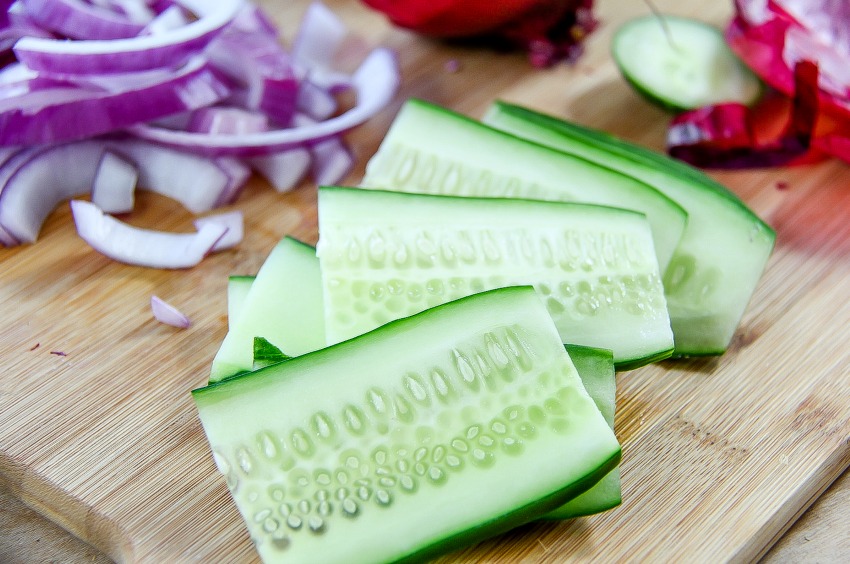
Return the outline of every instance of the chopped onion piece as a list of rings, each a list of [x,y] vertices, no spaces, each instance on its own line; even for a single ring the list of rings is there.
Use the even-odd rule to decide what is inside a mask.
[[[155,35],[174,30],[186,25],[190,22],[184,9],[177,4],[170,6],[150,20],[140,32],[141,35]]]
[[[155,319],[161,323],[183,329],[191,327],[191,320],[183,313],[175,307],[153,294],[150,303],[151,309]]]
[[[79,200],[72,200],[70,204],[78,234],[97,251],[117,261],[132,265],[166,269],[178,269],[189,268],[198,264],[214,247],[227,231],[227,227],[219,222],[210,222],[205,224],[195,233],[174,233],[136,228],[103,213],[97,206],[90,202]]]
[[[59,203],[69,198],[90,192],[103,149],[102,142],[84,141],[76,143],[43,147],[22,151],[5,163],[0,171],[0,182],[2,186],[0,193],[0,224],[17,240],[26,243],[34,242],[46,218]]]
[[[91,201],[106,213],[114,214],[131,212],[134,206],[134,193],[138,177],[138,171],[134,164],[110,151],[105,151],[102,156],[96,174],[91,191]]]
[[[135,139],[109,141],[109,148],[134,163],[139,172],[139,186],[177,200],[193,213],[202,213],[213,209],[222,199],[222,193],[235,190],[232,185],[236,182],[244,181],[244,177],[233,178],[237,165],[226,159],[208,159],[199,155]]]
[[[156,35],[146,35],[114,40],[87,40],[73,41],[26,37],[17,42],[13,49],[18,59],[32,69],[44,72],[64,74],[92,74],[135,71],[179,65],[206,47],[209,43],[233,18],[242,5],[242,0],[219,0],[212,2],[201,0],[180,0],[179,3],[198,15],[198,19],[185,26]]]
[[[310,151],[304,147],[295,147],[275,153],[250,158],[249,161],[252,167],[264,177],[277,191],[282,193],[292,190],[306,174],[310,167],[311,161]]]
[[[384,48],[377,48],[368,55],[352,77],[352,85],[356,95],[356,105],[342,114],[311,125],[238,136],[201,134],[166,129],[143,124],[132,126],[129,130],[139,137],[167,145],[186,148],[205,154],[254,155],[265,154],[338,135],[358,125],[381,110],[391,101],[397,90],[400,78],[397,62],[393,52]]]
[[[317,185],[333,185],[339,183],[354,167],[354,156],[350,150],[339,137],[333,137],[318,142],[310,147],[313,157],[312,174]]]
[[[197,230],[202,229],[204,225],[211,222],[218,223],[225,226],[227,230],[224,236],[216,243],[212,249],[213,252],[233,248],[241,242],[244,236],[244,219],[241,211],[237,210],[234,211],[221,213],[196,219],[193,223]]]
[[[265,114],[236,107],[215,106],[202,108],[192,112],[186,127],[187,131],[218,134],[241,135],[266,131],[269,127],[269,120]]]

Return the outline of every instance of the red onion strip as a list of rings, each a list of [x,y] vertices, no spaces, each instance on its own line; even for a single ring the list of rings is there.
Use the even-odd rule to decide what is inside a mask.
[[[203,49],[232,19],[242,4],[242,0],[218,0],[214,2],[199,0],[180,0],[180,4],[185,6],[200,17],[196,20],[183,27],[159,34],[112,40],[89,40],[73,41],[26,37],[17,42],[13,49],[18,59],[32,69],[42,72],[64,74],[92,74],[135,71],[179,65],[190,57]]]
[[[134,164],[110,151],[105,151],[98,166],[91,190],[91,201],[106,213],[115,214],[131,212],[134,206],[134,193],[138,177],[138,171]]]
[[[227,231],[227,227],[221,222],[207,222],[195,233],[172,233],[136,228],[103,213],[98,207],[90,202],[79,200],[71,200],[70,205],[78,233],[94,249],[108,257],[127,264],[165,269],[178,269],[189,268],[198,264],[215,246]]]

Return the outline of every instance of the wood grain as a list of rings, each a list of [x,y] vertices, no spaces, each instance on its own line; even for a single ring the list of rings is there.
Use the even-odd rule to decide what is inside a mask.
[[[0,331],[0,475],[11,492],[63,527],[122,562],[255,561],[255,555],[221,477],[216,473],[188,391],[206,381],[210,362],[226,328],[225,288],[228,274],[255,272],[275,242],[285,234],[316,242],[315,188],[308,183],[282,196],[255,179],[232,207],[247,212],[246,240],[235,250],[214,255],[193,270],[169,272],[123,266],[94,253],[76,236],[66,206],[51,215],[37,244],[1,252],[0,293],[7,319]],[[831,161],[805,167],[716,174],[778,230],[777,247],[730,349],[723,357],[666,362],[619,375],[617,434],[623,445],[624,505],[605,514],[563,523],[532,524],[442,560],[473,562],[645,561],[747,561],[759,558],[850,463],[850,354],[844,333],[850,324],[850,223],[850,170],[842,163]],[[534,71],[520,54],[497,53],[469,46],[439,44],[390,27],[355,2],[328,2],[361,37],[361,49],[380,42],[397,49],[403,71],[403,89],[393,106],[349,136],[360,163],[347,180],[356,183],[404,97],[421,96],[479,118],[492,99],[505,98],[599,127],[654,148],[661,148],[668,116],[642,101],[620,80],[606,50],[612,29],[621,21],[647,10],[641,2],[598,2],[603,26],[591,36],[585,56],[577,66]],[[178,230],[191,230],[191,217],[166,199],[143,193],[130,220],[139,225]],[[190,330],[180,331],[155,323],[147,306],[153,292],[183,309],[194,320]],[[662,10],[723,23],[731,7],[670,1],[656,2]],[[290,34],[306,2],[260,2]],[[445,62],[458,61],[460,71],[447,72]]]

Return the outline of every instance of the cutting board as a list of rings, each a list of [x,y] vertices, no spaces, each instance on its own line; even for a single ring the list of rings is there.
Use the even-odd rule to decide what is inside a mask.
[[[257,558],[221,476],[215,470],[189,391],[206,382],[210,363],[226,331],[226,286],[228,274],[254,274],[275,243],[286,234],[311,242],[317,241],[315,187],[307,181],[289,194],[279,194],[254,179],[231,208],[245,211],[247,237],[237,249],[216,254],[191,270],[170,272],[121,265],[100,256],[77,237],[66,205],[51,215],[37,244],[0,251],[0,299],[6,320],[0,328],[0,478],[25,502],[121,562],[253,562]],[[616,432],[623,446],[623,505],[604,514],[560,523],[532,524],[444,558],[445,562],[682,561],[744,561],[758,558],[850,463],[850,350],[845,332],[850,323],[850,167],[837,161],[828,161],[807,167],[714,173],[778,230],[777,246],[728,352],[721,357],[670,361],[619,374]],[[669,117],[637,97],[621,80],[607,52],[611,33],[619,22],[648,11],[642,2],[603,0],[596,3],[602,26],[589,38],[586,54],[577,65],[536,71],[521,55],[429,41],[391,27],[353,1],[328,3],[360,35],[362,48],[381,43],[398,50],[404,82],[396,102],[349,136],[359,162],[346,181],[356,183],[404,98],[423,97],[478,118],[496,97],[517,102],[597,127],[660,150]],[[143,192],[128,221],[140,226],[190,231],[192,217],[172,201]],[[718,3],[655,1],[662,10],[724,23],[732,8]],[[155,322],[148,307],[153,293],[182,308],[194,323],[181,331]],[[290,37],[307,2],[260,2]]]

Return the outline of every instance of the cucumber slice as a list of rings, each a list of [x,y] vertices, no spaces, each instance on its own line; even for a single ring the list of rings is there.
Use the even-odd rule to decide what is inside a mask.
[[[688,225],[663,278],[675,341],[675,356],[689,356],[723,354],[731,340],[773,249],[776,234],[734,194],[702,172],[684,163],[606,134],[511,104],[496,102],[483,119],[489,124],[561,150],[600,162],[646,181],[680,203],[688,213]]]
[[[608,350],[569,344],[566,348],[585,388],[609,425],[613,430],[616,396],[616,383],[612,350]],[[598,513],[619,505],[622,500],[619,466],[606,475],[590,489],[543,517],[549,519],[565,519]],[[254,370],[292,358],[266,340],[258,337],[254,341]],[[229,302],[228,308],[234,318],[239,316],[241,302]],[[253,277],[245,277],[239,277],[237,284],[249,287]],[[304,327],[305,331],[316,330],[315,324]],[[300,272],[291,272],[288,276],[295,277],[301,276]],[[298,295],[292,295],[291,299],[298,299]],[[324,339],[324,334],[316,336]],[[287,343],[281,343],[286,349]],[[320,259],[314,258],[317,264]]]
[[[612,42],[612,55],[624,79],[649,101],[669,110],[680,111],[726,102],[736,102],[751,105],[759,98],[763,90],[761,81],[731,50],[720,30],[704,22],[682,17],[663,15],[652,15],[631,20],[623,25],[615,32]]]
[[[215,459],[264,561],[347,563],[424,559],[478,541],[539,517],[591,486],[618,463],[621,449],[612,431],[585,390],[545,307],[531,287],[511,287],[474,295],[392,323],[354,339],[192,392]]]
[[[593,203],[638,210],[646,215],[650,223],[660,266],[663,272],[684,229],[688,217],[679,205],[647,184],[584,158],[565,154],[500,131],[438,106],[419,100],[408,100],[399,112],[377,152],[367,165],[362,187],[406,192],[485,197],[507,197]]]
[[[245,299],[246,299],[255,278],[255,276],[245,275],[233,275],[228,278],[227,295],[228,328],[232,327],[236,318],[243,308]]]
[[[608,350],[574,345],[565,346],[579,374],[585,388],[613,431],[614,421],[616,403],[616,378],[612,352]],[[567,519],[599,513],[620,505],[623,501],[619,465],[606,475],[590,489],[564,504],[559,508],[545,515],[544,519]]]
[[[564,342],[611,349],[619,369],[633,368],[669,356],[674,345],[649,226],[644,216],[633,211],[596,205],[546,201],[440,196],[322,186],[318,193],[319,239],[318,249],[324,289],[326,342],[334,343],[365,332],[387,322],[472,293],[503,286],[532,284],[544,299]]]
[[[317,337],[324,334],[322,310],[321,274],[315,261],[315,248],[287,236],[278,243],[261,266],[241,307],[241,313],[235,318],[214,359],[211,368],[210,383],[253,369],[253,346],[255,337],[263,337],[280,348],[280,343],[287,343],[284,353],[294,356],[322,348],[326,343]],[[304,331],[304,326],[317,326],[315,331]],[[289,276],[293,272],[298,272],[299,276]],[[294,320],[298,322],[282,322],[282,320]],[[298,299],[292,299],[291,295],[297,295]]]

